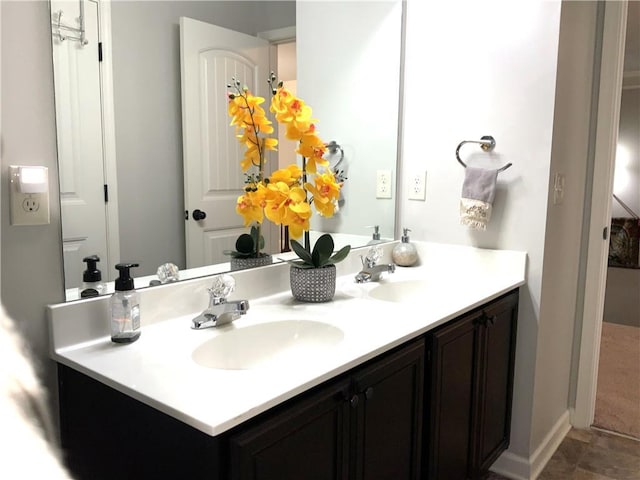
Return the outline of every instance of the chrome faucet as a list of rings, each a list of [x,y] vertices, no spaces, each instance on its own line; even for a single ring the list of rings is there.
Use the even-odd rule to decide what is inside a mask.
[[[210,295],[209,306],[199,315],[192,320],[192,329],[201,329],[220,326],[231,322],[237,319],[242,315],[246,314],[249,308],[249,304],[248,300],[227,301],[227,297],[235,289],[235,280],[229,275],[220,275],[215,277],[211,288],[207,289]]]
[[[370,248],[366,256],[361,258],[363,268],[355,277],[356,283],[363,283],[373,281],[380,281],[380,276],[384,273],[394,273],[396,268],[394,263],[377,265],[378,260],[382,257],[382,251],[378,245]]]

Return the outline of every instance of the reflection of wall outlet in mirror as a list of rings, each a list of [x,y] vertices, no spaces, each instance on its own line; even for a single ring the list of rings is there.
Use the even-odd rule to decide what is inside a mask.
[[[416,172],[410,176],[408,188],[409,188],[408,194],[408,198],[412,200],[419,200],[424,201],[426,197],[426,172]]]
[[[376,198],[392,198],[391,189],[392,189],[391,170],[378,170],[376,173]]]
[[[564,196],[565,178],[564,174],[558,173],[554,174],[553,197],[553,204],[558,205],[562,204]]]
[[[47,167],[14,166],[10,166],[10,219],[11,225],[45,225],[50,223],[49,204],[48,171]]]

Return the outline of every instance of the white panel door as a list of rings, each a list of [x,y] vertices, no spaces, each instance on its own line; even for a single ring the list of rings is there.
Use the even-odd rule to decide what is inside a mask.
[[[222,253],[225,249],[233,249],[238,235],[247,231],[240,216],[235,211],[236,200],[243,188],[245,177],[240,167],[240,161],[244,154],[244,147],[238,143],[227,113],[227,85],[234,76],[255,95],[270,98],[267,81],[269,73],[269,43],[262,39],[185,17],[180,17],[184,165],[186,222],[187,268],[229,261]],[[277,245],[277,229],[269,228],[265,222],[264,234],[266,243],[265,250],[273,252],[273,246]],[[205,213],[206,217],[200,221],[193,218],[195,209]],[[267,162],[267,168],[273,169],[274,159]]]
[[[84,7],[86,38],[88,42],[85,46],[72,39],[61,40],[53,27],[53,53],[58,159],[59,166],[64,267],[66,288],[77,287],[82,281],[83,257],[96,254],[101,258],[101,267],[106,278],[109,262],[107,244],[107,223],[104,193],[104,182],[100,77],[98,54],[98,6],[95,1],[84,0]],[[57,23],[59,12],[63,12],[61,19],[62,24],[78,27],[79,1],[51,0],[52,23]],[[61,29],[61,33],[73,36],[78,35]]]

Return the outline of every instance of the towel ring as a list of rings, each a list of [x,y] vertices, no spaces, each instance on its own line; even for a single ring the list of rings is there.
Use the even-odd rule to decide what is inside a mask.
[[[496,144],[495,139],[491,136],[482,136],[480,140],[466,140],[461,142],[457,147],[455,152],[457,160],[463,167],[467,168],[467,166],[461,159],[459,153],[462,146],[467,143],[475,143],[480,144],[481,149],[486,152],[493,150]],[[508,163],[496,171],[501,172],[512,166],[512,163]]]
[[[338,149],[340,153],[340,157],[338,161],[334,166],[335,167],[332,168],[337,169],[338,167],[342,162],[344,158],[344,152],[343,148],[335,141],[333,140],[326,144],[325,145],[330,154],[335,155],[338,151]]]

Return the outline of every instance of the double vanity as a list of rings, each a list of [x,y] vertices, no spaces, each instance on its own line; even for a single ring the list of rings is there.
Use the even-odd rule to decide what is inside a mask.
[[[518,291],[525,279],[526,253],[417,242],[421,265],[382,275],[378,282],[356,283],[354,279],[368,248],[356,249],[338,267],[337,289],[332,303],[299,303],[290,296],[288,263],[233,273],[237,288],[229,299],[247,299],[251,308],[236,321],[212,329],[191,329],[192,321],[207,306],[211,277],[140,290],[142,334],[138,342],[122,346],[110,342],[108,297],[49,306],[52,358],[58,363],[62,445],[71,469],[79,479],[329,479],[478,479],[508,446],[515,351]],[[387,243],[381,263],[389,263],[393,243]]]

